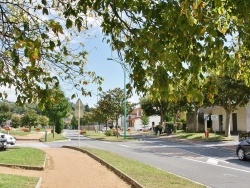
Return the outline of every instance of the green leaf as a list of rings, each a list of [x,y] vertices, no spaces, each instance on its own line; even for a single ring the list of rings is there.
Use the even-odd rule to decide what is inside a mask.
[[[43,0],[41,1],[43,5],[46,5],[47,3],[47,1],[45,0]]]
[[[53,51],[55,47],[55,43],[54,42],[50,40],[49,44],[50,42],[50,44],[49,48]]]
[[[71,20],[71,19],[68,18],[66,21],[66,27],[67,29],[71,28],[73,24]]]
[[[42,14],[48,15],[49,13],[47,8],[43,8],[42,12],[44,13]]]

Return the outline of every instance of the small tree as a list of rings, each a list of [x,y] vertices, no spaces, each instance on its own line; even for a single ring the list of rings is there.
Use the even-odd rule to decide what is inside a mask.
[[[10,119],[11,118],[11,114],[9,106],[4,103],[3,102],[0,106],[0,125],[4,122]]]
[[[11,118],[11,126],[15,128],[19,127],[21,124],[21,119],[20,115],[16,114],[13,114]]]
[[[71,120],[71,125],[73,129],[76,129],[78,125],[78,122],[74,114]]]
[[[115,120],[116,124],[116,128],[117,136],[118,138],[118,120],[124,112],[124,91],[119,88],[115,88],[115,89],[107,91],[102,94],[100,99],[98,102],[98,110],[99,108],[101,113],[105,114],[107,122],[109,120]],[[135,104],[128,102],[128,99],[132,96],[128,95],[127,94],[125,101],[126,99],[126,109],[127,113],[130,113],[132,110],[134,108]]]
[[[39,124],[43,127],[47,126],[49,123],[49,118],[45,116],[39,116]]]
[[[144,126],[144,127],[149,124],[149,118],[144,112],[141,117],[141,121]]]
[[[71,106],[68,100],[65,96],[63,92],[59,89],[61,88],[55,87],[52,92],[52,93],[51,97],[54,98],[54,102],[49,104],[50,103],[46,103],[43,112],[44,116],[45,115],[49,118],[51,123],[55,126],[55,128],[53,132],[53,138],[54,136],[54,132],[60,134],[63,126],[63,118],[68,117],[71,110]]]
[[[31,131],[31,127],[37,125],[38,121],[38,116],[35,110],[28,110],[25,114],[21,119],[22,125],[26,125],[28,126],[30,131]]]

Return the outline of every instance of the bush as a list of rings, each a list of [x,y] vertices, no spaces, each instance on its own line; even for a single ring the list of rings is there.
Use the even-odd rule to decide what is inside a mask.
[[[119,137],[119,132],[116,131],[116,129],[111,129],[113,130],[107,130],[104,134],[107,136],[117,136],[117,133]]]
[[[175,123],[177,124],[177,130],[182,130],[183,128],[183,124],[184,123],[180,122]]]
[[[161,125],[157,125],[155,128],[155,133],[157,134],[159,130],[159,132],[161,135],[162,133],[163,126]]]
[[[23,128],[22,131],[25,132],[30,132],[29,128]]]
[[[113,134],[113,130],[107,130],[104,134],[107,136],[112,136]]]
[[[80,132],[81,136],[82,135],[86,134],[87,130],[86,129],[82,129]]]

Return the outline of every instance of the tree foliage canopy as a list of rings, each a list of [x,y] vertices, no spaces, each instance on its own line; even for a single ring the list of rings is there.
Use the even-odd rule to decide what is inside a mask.
[[[67,10],[63,14],[72,21],[81,17],[81,14],[87,14],[88,11],[103,19],[101,25],[103,32],[111,38],[107,40],[111,45],[113,49],[118,51],[132,70],[131,77],[133,81],[133,85],[137,90],[145,93],[149,91],[153,96],[157,93],[162,98],[168,97],[169,91],[182,82],[186,84],[188,94],[196,95],[197,86],[194,84],[196,81],[205,77],[207,72],[213,71],[222,67],[227,64],[231,54],[240,65],[241,69],[237,74],[239,78],[244,80],[249,85],[249,65],[250,30],[250,16],[249,14],[250,2],[238,0],[233,1],[229,0],[220,1],[198,0],[194,1],[186,0],[170,0],[166,1],[158,0],[150,0],[146,1],[140,0],[113,1],[95,0],[88,0],[84,1],[80,1],[76,4],[66,3]],[[169,88],[171,84],[173,88]]]
[[[97,109],[95,112],[100,114],[101,113],[102,114],[100,118],[101,120],[106,119],[106,123],[109,120],[115,120],[117,124],[118,122],[119,117],[121,117],[124,112],[124,92],[119,88],[115,88],[115,89],[107,91],[108,92],[103,92],[98,103]],[[130,113],[134,107],[135,105],[127,100],[131,97],[128,95],[127,94],[126,103],[126,109],[127,113]]]
[[[2,123],[10,119],[11,118],[11,114],[9,106],[4,103],[1,103],[0,108],[0,125],[1,127]]]
[[[0,34],[1,39],[0,68],[3,73],[0,78],[2,86],[14,85],[18,94],[18,102],[23,103],[27,101],[37,100],[42,103],[49,102],[49,95],[47,88],[59,84],[59,79],[65,79],[74,82],[73,86],[77,87],[89,83],[85,80],[77,81],[80,75],[86,75],[95,76],[91,73],[84,71],[86,52],[84,51],[74,54],[67,42],[70,34],[74,35],[72,28],[77,28],[79,33],[89,28],[87,17],[91,16],[99,19],[101,28],[113,50],[116,50],[132,70],[130,76],[133,86],[138,92],[149,93],[161,101],[174,93],[181,83],[188,99],[197,94],[198,99],[202,101],[200,85],[196,82],[205,78],[208,72],[219,74],[218,70],[228,64],[237,63],[240,68],[235,75],[249,86],[250,32],[250,2],[239,0],[213,0],[197,0],[193,1],[187,0],[123,0],[119,1],[101,0],[81,0],[77,2],[58,0],[27,1],[14,0],[0,3],[2,20]],[[51,74],[48,68],[59,74]],[[85,88],[81,87],[82,93],[86,94]],[[58,21],[58,17],[65,18]],[[236,60],[231,61],[232,57]]]
[[[71,41],[78,35],[85,36],[80,32],[84,27],[84,20],[74,20],[79,23],[75,26],[79,28],[79,33],[76,35],[71,21],[63,19],[62,14],[63,9],[56,2],[43,0],[41,1],[19,0],[11,0],[0,3],[0,69],[1,73],[0,78],[0,86],[14,87],[17,95],[17,103],[22,104],[34,102],[39,102],[41,109],[44,103],[50,103],[51,88],[56,87],[63,82],[69,83],[71,89],[74,87],[80,90],[83,95],[91,94],[83,87],[90,82],[96,82],[100,83],[101,79],[92,72],[86,70],[86,57],[87,53],[83,48],[81,41],[77,44],[72,45]],[[5,98],[7,93],[0,91],[0,98]]]

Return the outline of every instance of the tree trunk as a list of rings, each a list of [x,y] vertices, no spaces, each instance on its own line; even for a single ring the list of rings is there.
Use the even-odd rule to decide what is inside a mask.
[[[197,113],[199,108],[197,107],[195,107],[194,115],[195,117],[195,123],[194,121],[195,128],[195,132],[198,132],[199,129],[198,128],[199,124],[198,126],[198,113]]]
[[[117,139],[119,135],[118,126],[118,118],[116,118],[116,127],[117,137]]]
[[[161,108],[163,108],[161,103],[160,112],[160,123],[162,126],[163,118],[163,109]]]
[[[231,118],[231,114],[232,114],[230,110],[226,110],[226,114],[225,129],[225,135],[226,137],[230,137],[231,136],[230,132],[230,128],[231,120],[230,122]]]

